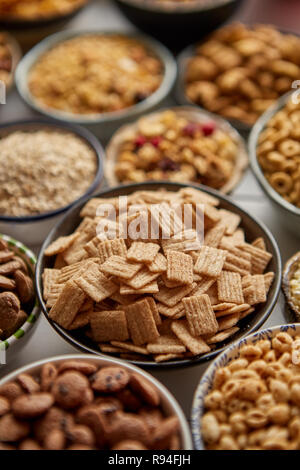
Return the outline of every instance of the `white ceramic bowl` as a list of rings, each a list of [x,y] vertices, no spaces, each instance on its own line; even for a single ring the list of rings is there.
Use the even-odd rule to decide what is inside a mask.
[[[4,233],[16,239],[21,239],[24,244],[32,247],[42,244],[49,232],[59,221],[64,213],[77,202],[92,194],[98,189],[103,178],[103,168],[104,152],[102,147],[98,140],[87,130],[78,126],[61,123],[53,120],[40,119],[13,122],[0,125],[0,139],[9,134],[16,131],[23,131],[50,130],[61,132],[69,132],[80,138],[87,145],[94,151],[97,161],[97,172],[93,182],[84,194],[68,205],[56,210],[36,215],[20,217],[8,216],[0,215],[0,233]]]
[[[112,134],[122,125],[133,120],[151,110],[157,108],[167,98],[171,91],[175,82],[177,74],[177,69],[176,62],[170,52],[163,45],[151,38],[134,33],[111,32],[95,30],[89,31],[66,31],[55,34],[48,37],[32,49],[21,61],[16,71],[16,85],[21,96],[27,104],[37,111],[47,116],[66,122],[79,124],[89,129],[103,140],[109,139]],[[28,86],[28,75],[31,69],[42,55],[57,45],[67,40],[78,37],[90,35],[105,35],[110,36],[115,34],[135,39],[142,43],[145,47],[154,53],[162,63],[164,67],[164,74],[162,82],[159,88],[146,99],[135,105],[121,111],[97,114],[83,115],[70,113],[43,107],[33,96],[30,92]]]
[[[2,365],[8,364],[22,349],[29,341],[37,324],[40,312],[39,304],[37,298],[35,298],[34,305],[31,312],[30,312],[26,321],[12,336],[2,341],[0,339],[0,370]],[[36,257],[28,248],[21,243],[6,235],[0,234],[0,238],[7,242],[11,251],[13,251],[26,262],[30,274],[34,282],[34,275],[36,263]]]
[[[205,396],[209,393],[212,387],[215,373],[217,369],[224,367],[233,360],[239,357],[239,349],[245,345],[253,344],[262,339],[270,339],[280,332],[288,332],[293,336],[300,334],[300,323],[296,324],[292,324],[276,326],[256,332],[234,343],[230,346],[215,359],[208,368],[202,378],[195,392],[191,412],[191,423],[194,446],[198,450],[204,450],[205,446],[202,437],[201,424],[201,420],[205,410],[204,405]]]
[[[38,361],[11,373],[2,379],[0,381],[0,387],[6,383],[14,380],[20,373],[29,373],[29,374],[38,372],[43,365],[48,362],[55,364],[59,364],[67,360],[82,360],[87,361],[98,366],[119,366],[124,368],[130,372],[134,372],[138,374],[155,386],[161,398],[161,406],[166,416],[177,416],[180,424],[180,430],[179,432],[183,450],[193,450],[192,442],[190,430],[186,419],[181,408],[176,400],[164,385],[143,370],[128,364],[123,361],[106,357],[99,357],[92,355],[75,354],[73,355],[64,355]]]

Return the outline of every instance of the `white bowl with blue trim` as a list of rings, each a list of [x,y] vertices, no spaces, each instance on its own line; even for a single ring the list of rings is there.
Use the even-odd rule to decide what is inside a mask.
[[[275,326],[256,332],[234,343],[229,347],[214,360],[203,375],[194,395],[191,413],[191,424],[194,448],[198,450],[205,450],[205,445],[202,438],[201,421],[205,411],[204,400],[212,388],[215,374],[218,369],[226,366],[233,360],[238,358],[241,347],[248,345],[252,345],[263,339],[271,339],[279,333],[282,332],[287,332],[293,336],[300,335],[300,323]]]
[[[21,327],[11,336],[4,340],[0,340],[0,367],[9,363],[21,350],[30,339],[38,322],[40,311],[39,304],[36,296],[31,311],[25,311],[28,315],[27,319]],[[0,233],[0,238],[8,243],[9,249],[22,259],[26,264],[30,275],[34,283],[34,277],[36,262],[36,257],[27,247],[20,242],[6,235]]]

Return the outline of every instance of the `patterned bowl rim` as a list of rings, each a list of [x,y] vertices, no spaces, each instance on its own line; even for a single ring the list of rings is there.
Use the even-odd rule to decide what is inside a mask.
[[[35,294],[35,302],[32,310],[24,324],[11,336],[4,340],[0,340],[0,350],[6,350],[11,347],[19,340],[33,327],[37,320],[39,316],[40,312],[38,299]],[[32,251],[20,242],[11,237],[0,233],[0,239],[5,240],[15,253],[20,255],[24,260],[24,257],[31,272],[31,276],[34,282],[35,267],[37,260],[35,256]]]
[[[249,335],[235,342],[224,351],[212,362],[203,375],[195,391],[193,399],[190,420],[194,445],[194,448],[198,450],[205,450],[205,446],[202,438],[201,425],[201,421],[200,421],[204,411],[204,398],[210,390],[212,386],[212,383],[216,370],[224,366],[234,359],[238,357],[240,348],[249,342],[253,344],[262,339],[271,339],[276,333],[283,332],[290,330],[295,333],[300,332],[300,323],[292,323],[290,324],[279,325],[264,329]]]
[[[61,355],[38,360],[34,362],[21,367],[11,372],[7,375],[0,379],[0,386],[16,378],[19,374],[36,370],[46,363],[50,362],[54,364],[70,360],[80,361],[81,360],[87,361],[93,363],[97,363],[103,366],[119,366],[135,373],[144,378],[154,386],[159,393],[163,401],[172,411],[178,418],[180,425],[180,432],[183,450],[192,450],[193,448],[191,433],[187,420],[181,406],[170,390],[155,377],[140,368],[119,359],[106,356],[99,356],[88,354],[76,353],[74,354]]]

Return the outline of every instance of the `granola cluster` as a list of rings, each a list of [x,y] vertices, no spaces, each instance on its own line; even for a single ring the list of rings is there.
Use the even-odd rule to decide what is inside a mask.
[[[75,114],[96,114],[119,111],[132,106],[144,100],[158,89],[161,83],[164,71],[162,63],[147,47],[137,40],[126,36],[110,35],[85,35],[60,43],[42,56],[33,67],[29,76],[29,90],[41,106]]]
[[[108,366],[100,367],[94,361],[71,359],[57,364],[47,362],[38,371],[20,374],[14,381],[8,382],[0,387],[0,450],[154,450],[179,450],[182,445],[179,435],[179,421],[177,417],[164,412],[160,394],[155,385],[140,374],[119,366]]]
[[[94,180],[97,170],[97,159],[93,150],[82,140],[73,134],[43,130],[34,132],[28,132],[16,131],[0,140],[1,167],[0,178],[0,215],[23,217],[21,216],[40,214],[66,206],[84,194]]]
[[[9,249],[7,242],[0,238],[0,339],[5,340],[11,336],[23,325],[27,318],[28,314],[32,309],[32,305],[34,298],[34,286],[26,264],[21,257],[15,255],[15,253]],[[1,415],[1,404],[0,406],[0,417]]]
[[[141,118],[136,125],[129,127],[127,131],[117,133],[116,138],[112,140],[108,153],[117,153],[116,157],[112,156],[115,164],[113,171],[119,182],[141,182],[149,180],[167,180],[175,182],[197,182],[218,189],[223,189],[238,171],[237,159],[242,157],[243,150],[235,135],[230,128],[223,127],[215,121],[209,120],[204,116],[191,111],[185,112],[178,107],[178,111],[171,110]],[[117,146],[113,145],[116,139],[118,140]]]
[[[269,120],[265,128],[261,133],[258,140],[257,153],[257,158],[266,178],[270,184],[280,196],[290,203],[300,208],[300,114],[300,105],[294,104],[292,100],[289,100],[286,105]]]
[[[84,342],[93,341],[103,353],[119,354],[122,359],[147,361],[153,359],[157,362],[188,358],[204,354],[239,331],[239,322],[255,311],[257,305],[265,303],[274,276],[271,272],[264,274],[272,256],[266,249],[264,240],[260,238],[251,242],[245,241],[244,229],[240,228],[240,216],[232,212],[218,207],[219,199],[192,188],[184,188],[177,192],[159,191],[138,191],[128,197],[128,213],[120,213],[120,198],[103,199],[99,198],[91,199],[81,211],[82,222],[73,234],[59,238],[46,248],[44,256],[53,257],[53,268],[46,268],[43,273],[43,293],[50,319],[65,329],[80,335]],[[111,204],[117,215],[116,221],[100,216],[99,209],[105,204]],[[205,228],[203,241],[197,226],[197,219],[200,226]],[[152,235],[156,222],[157,238]],[[193,227],[189,226],[188,221],[193,221]]]
[[[294,35],[281,33],[272,26],[262,25],[257,25],[252,28],[242,24],[233,24],[220,29],[213,33],[208,40],[198,46],[194,57],[189,60],[185,75],[185,92],[188,99],[212,112],[218,113],[227,118],[237,120],[249,125],[254,124],[258,117],[281,95],[290,90],[293,81],[299,79],[300,73],[300,38]]]
[[[212,389],[204,399],[205,412],[202,418],[202,435],[207,448],[214,450],[300,450],[300,369],[299,365],[300,353],[300,336],[281,331],[271,339],[263,339],[242,346],[239,350],[238,357],[230,362],[224,367],[218,368],[215,374]]]
[[[67,14],[88,2],[85,0],[0,0],[0,13],[1,17],[15,18],[29,20],[33,20],[45,17]]]

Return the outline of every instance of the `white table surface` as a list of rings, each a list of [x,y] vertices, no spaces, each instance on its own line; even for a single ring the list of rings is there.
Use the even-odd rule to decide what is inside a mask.
[[[265,223],[272,232],[278,242],[284,262],[299,249],[299,239],[286,231],[270,203],[259,187],[249,169],[243,180],[232,196],[235,202]],[[50,357],[61,354],[73,353],[77,351],[62,339],[50,326],[41,314],[38,325],[30,342],[26,345],[17,358],[7,365],[0,368],[0,377],[17,368],[39,359]],[[105,30],[117,29],[125,31],[132,30],[133,26],[122,16],[115,6],[111,4],[109,0],[99,0],[88,7],[68,25],[68,29],[74,29],[97,28]],[[189,416],[193,395],[200,378],[208,364],[183,369],[165,370],[157,372],[151,372],[158,379],[165,384],[178,400],[187,416]],[[9,96],[6,105],[0,106],[0,122],[37,116],[21,100],[15,90]],[[277,305],[264,326],[276,325],[286,322],[285,304],[281,293]],[[249,0],[249,6],[237,14],[238,18],[249,18],[249,8],[255,8],[256,0]],[[257,20],[267,21],[269,17],[258,18],[256,9],[253,16]],[[270,18],[270,22],[274,20]]]

